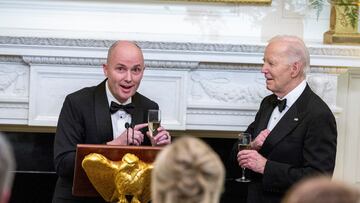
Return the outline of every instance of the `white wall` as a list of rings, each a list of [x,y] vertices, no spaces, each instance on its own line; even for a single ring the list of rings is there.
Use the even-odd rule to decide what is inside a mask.
[[[315,12],[307,7],[306,0],[273,0],[271,5],[222,3],[190,2],[185,1],[127,0],[77,0],[73,1],[67,0],[0,0],[0,36],[17,36],[71,38],[100,39],[131,39],[149,41],[207,42],[212,43],[262,42],[277,34],[290,34],[302,37],[309,42],[322,42],[322,34],[328,30],[329,18],[329,6],[325,7],[317,21]]]

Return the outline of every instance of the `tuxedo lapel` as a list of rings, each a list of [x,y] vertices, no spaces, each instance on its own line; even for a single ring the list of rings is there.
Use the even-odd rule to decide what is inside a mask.
[[[277,99],[276,95],[271,95],[268,100],[265,101],[264,105],[264,109],[260,117],[259,116],[258,128],[257,128],[255,133],[254,134],[255,136],[259,134],[262,130],[266,129],[270,118],[273,110],[274,108],[273,104],[276,99]]]
[[[304,91],[297,100],[290,108],[280,120],[274,128],[270,133],[264,143],[260,151],[261,155],[267,156],[276,145],[279,142],[285,137],[295,128],[303,121],[303,118],[306,112],[306,105],[309,101],[312,92],[309,86],[307,86]]]
[[[99,139],[101,139],[101,143],[104,143],[110,140],[112,140],[113,133],[111,117],[109,106],[106,94],[105,83],[106,85],[106,80],[105,80],[97,86],[95,92],[95,97],[94,99],[96,124],[97,126]]]
[[[298,110],[295,104],[286,112],[286,113],[281,119],[271,132],[265,141],[261,150],[261,154],[265,156],[267,156],[271,150],[275,147],[275,145],[291,132],[301,121],[301,118],[299,114],[298,115]]]
[[[144,112],[143,107],[141,104],[141,100],[138,93],[134,93],[136,94],[132,97],[132,103],[133,103],[135,108],[134,109],[132,117],[132,123],[136,125],[144,122],[144,120],[148,120],[144,118],[145,116]]]

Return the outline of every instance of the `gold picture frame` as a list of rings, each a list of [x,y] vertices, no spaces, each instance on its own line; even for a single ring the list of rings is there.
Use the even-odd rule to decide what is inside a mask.
[[[227,3],[235,3],[252,4],[271,4],[272,0],[171,0],[174,1],[184,1],[201,2],[210,2]]]

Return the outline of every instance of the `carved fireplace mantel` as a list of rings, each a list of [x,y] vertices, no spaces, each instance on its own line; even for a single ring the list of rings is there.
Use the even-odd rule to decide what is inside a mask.
[[[172,130],[205,130],[238,131],[243,130],[252,120],[262,98],[269,93],[265,88],[264,79],[260,71],[265,44],[217,44],[138,41],[144,51],[146,68],[144,79],[139,91],[158,102],[163,110],[163,125]],[[108,47],[114,42],[110,40],[68,39],[50,38],[9,37],[0,37],[0,124],[12,124],[34,126],[56,126],[58,116],[65,95],[86,86],[95,85],[104,79],[101,66],[105,60]],[[324,99],[336,114],[341,113],[341,108],[336,103],[337,93],[338,75],[346,72],[349,67],[360,67],[360,49],[356,47],[341,47],[317,45],[309,45],[312,62],[311,72],[308,76],[308,80],[313,89]]]

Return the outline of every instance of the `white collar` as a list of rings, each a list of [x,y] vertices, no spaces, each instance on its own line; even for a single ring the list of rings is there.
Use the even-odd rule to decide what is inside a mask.
[[[299,85],[292,90],[285,96],[280,100],[285,99],[287,99],[286,104],[287,107],[291,107],[300,96],[302,94],[306,87],[306,80],[304,79]]]

